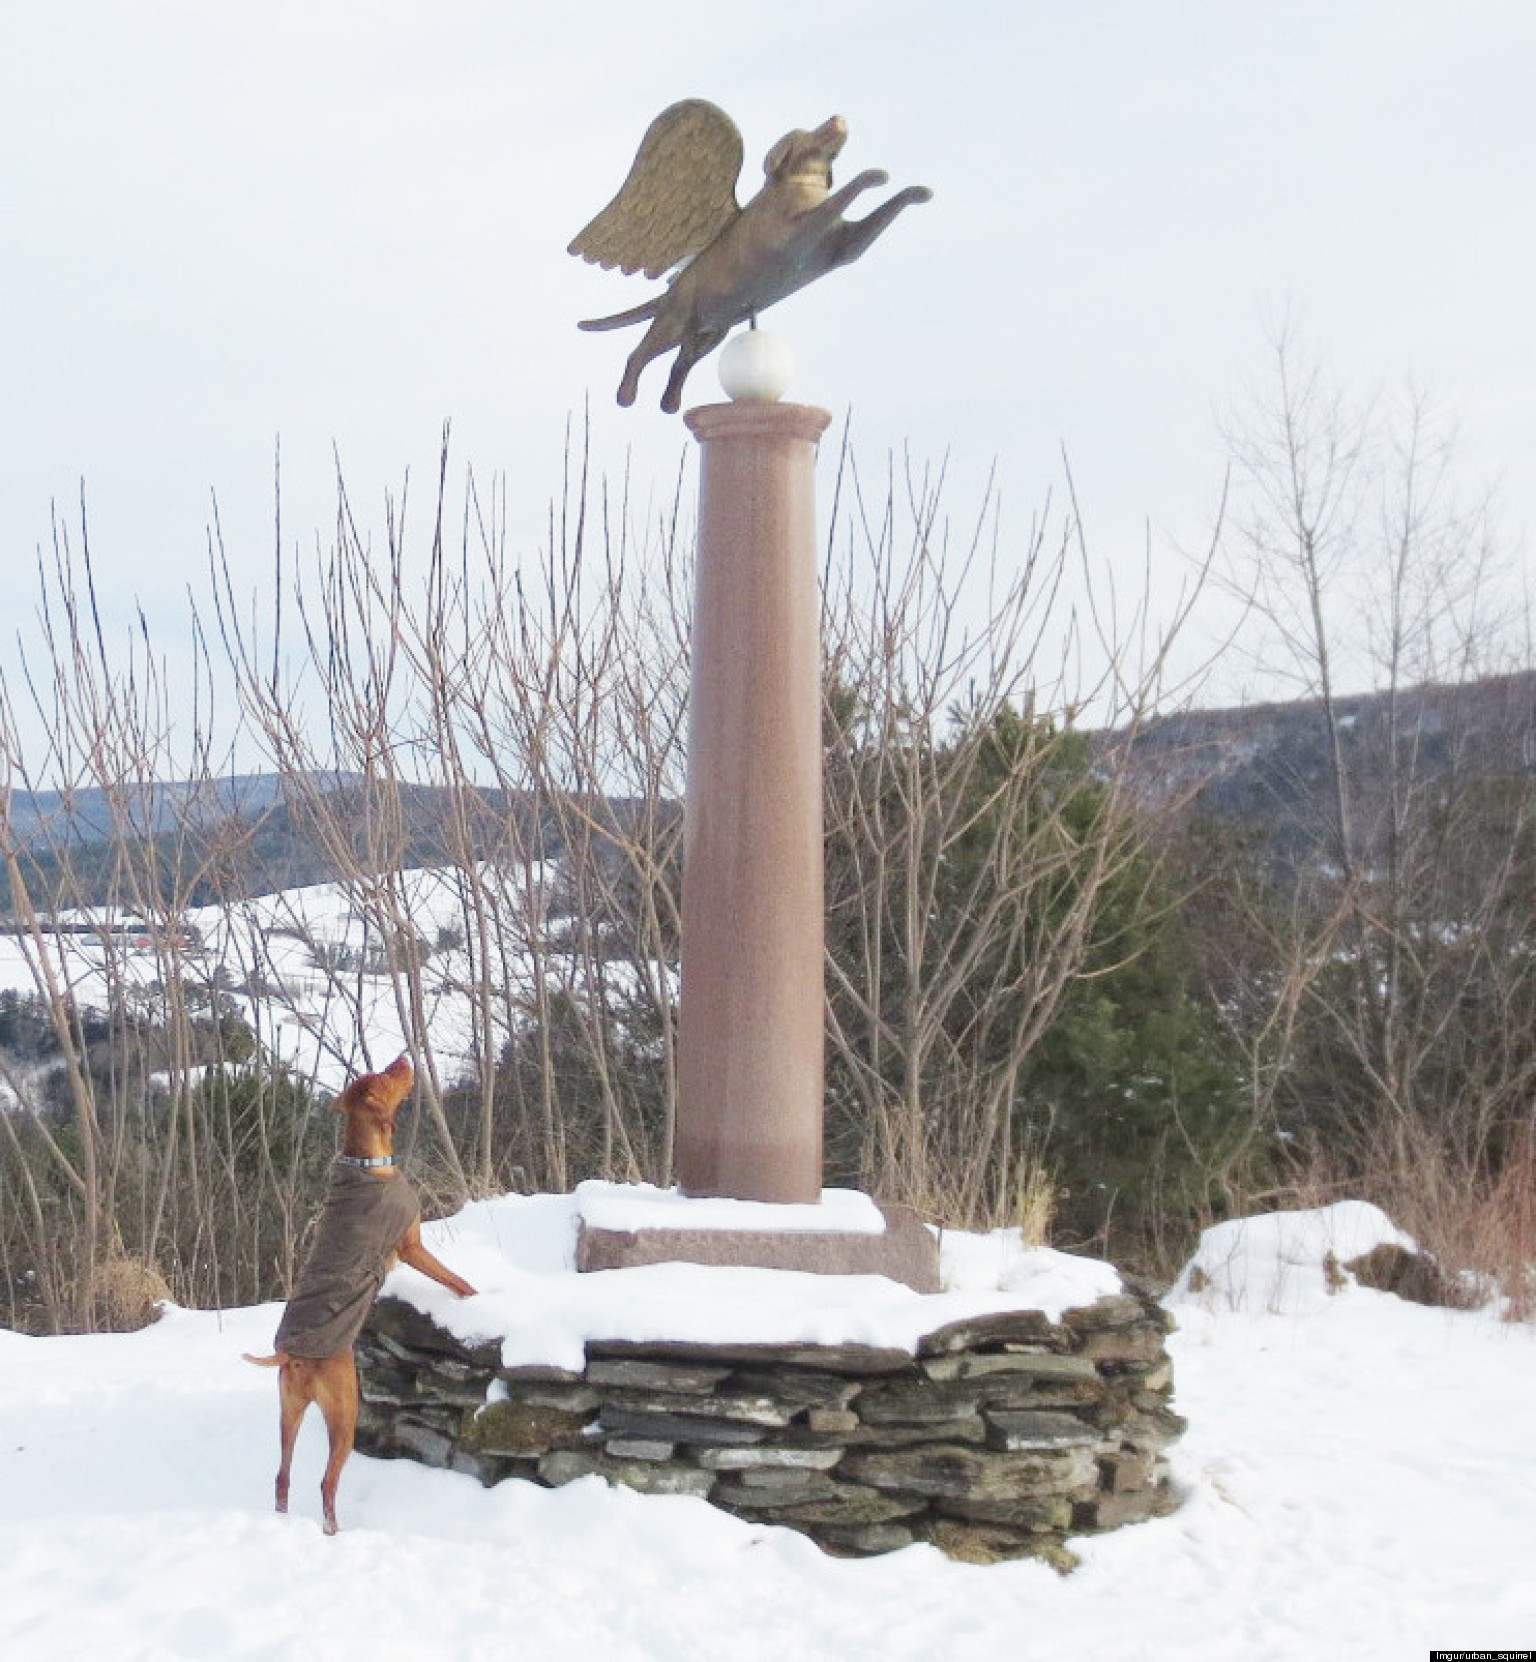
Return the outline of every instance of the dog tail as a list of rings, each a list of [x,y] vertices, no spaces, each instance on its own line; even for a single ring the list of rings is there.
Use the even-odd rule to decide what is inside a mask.
[[[591,332],[622,328],[654,317],[664,296],[657,296],[641,305],[624,312],[603,318],[580,321],[577,326],[580,330]]]
[[[292,1360],[287,1353],[279,1352],[270,1356],[260,1357],[247,1353],[243,1353],[243,1360],[257,1366],[266,1368],[279,1367]]]

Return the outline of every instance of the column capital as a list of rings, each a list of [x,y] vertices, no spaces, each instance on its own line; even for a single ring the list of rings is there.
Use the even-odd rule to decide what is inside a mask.
[[[702,444],[714,439],[759,436],[816,442],[831,422],[831,413],[818,407],[791,403],[741,401],[698,406],[685,412],[683,420]]]

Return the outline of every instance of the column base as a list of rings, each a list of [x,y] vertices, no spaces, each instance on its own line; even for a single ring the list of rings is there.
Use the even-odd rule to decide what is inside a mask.
[[[580,1220],[576,1249],[577,1272],[613,1270],[667,1262],[681,1262],[711,1266],[752,1267],[835,1275],[883,1275],[926,1295],[940,1291],[938,1246],[934,1235],[908,1207],[880,1205],[886,1228],[881,1232],[663,1227],[631,1229],[606,1228]]]

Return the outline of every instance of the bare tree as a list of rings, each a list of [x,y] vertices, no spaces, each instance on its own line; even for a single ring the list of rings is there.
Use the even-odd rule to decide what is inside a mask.
[[[1317,705],[1324,732],[1325,814],[1289,905],[1264,911],[1275,965],[1271,1011],[1251,1034],[1258,1111],[1347,1181],[1369,1171],[1388,1197],[1421,1215],[1467,1213],[1470,1197],[1487,1190],[1528,1120],[1535,1053],[1527,1037],[1532,1009],[1531,774],[1522,752],[1532,728],[1530,681],[1509,673],[1524,666],[1523,607],[1501,572],[1486,501],[1458,495],[1454,439],[1421,393],[1351,411],[1287,332],[1275,341],[1271,390],[1229,428],[1238,503],[1227,575],[1267,630],[1268,666],[1286,670]]]
[[[1064,599],[1074,576],[1093,576],[1077,524],[1066,524],[1053,544],[1038,524],[1024,549],[1004,550],[990,503],[967,540],[953,543],[941,518],[939,481],[908,485],[908,545],[898,545],[897,495],[889,490],[869,514],[850,462],[850,556],[827,570],[827,817],[829,852],[829,1017],[835,1121],[858,1145],[840,1155],[875,1192],[908,1201],[938,1219],[997,1224],[1015,1217],[1020,1192],[1040,1189],[1032,1173],[1043,1131],[1019,1096],[1023,1069],[1084,965],[1103,896],[1145,846],[1145,829],[1123,790],[1122,767],[1160,686],[1168,642],[1187,615],[1197,584],[1140,663],[1121,638],[1099,636],[1100,666],[1089,683],[1073,683],[1076,624]],[[1073,716],[1085,702],[1122,740],[1091,757]],[[967,604],[979,590],[988,597],[981,617]],[[1134,636],[1141,615],[1121,620]]]

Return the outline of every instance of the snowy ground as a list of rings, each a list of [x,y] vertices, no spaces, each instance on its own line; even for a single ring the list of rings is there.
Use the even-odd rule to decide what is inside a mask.
[[[421,1014],[416,1022],[403,998],[404,981],[391,972],[377,935],[355,909],[344,885],[329,883],[283,891],[232,904],[190,909],[183,920],[195,944],[175,964],[154,950],[146,927],[129,913],[60,911],[38,940],[0,933],[0,987],[31,996],[39,989],[38,963],[45,959],[54,982],[80,1006],[103,1011],[124,994],[149,997],[161,979],[175,972],[195,984],[218,987],[224,1004],[247,1019],[260,1045],[300,1079],[335,1092],[363,1068],[383,1066],[403,1051],[430,1044],[441,1074],[451,1081],[471,1066],[478,1049],[475,989],[480,972],[462,945],[436,948],[442,930],[462,941],[467,928],[458,875],[452,870],[415,869],[398,874],[401,910],[432,950],[420,973]],[[502,881],[501,899],[518,918],[537,916],[554,881],[553,867],[533,865]],[[491,975],[503,1003],[528,994],[534,972],[528,956],[512,950]],[[556,953],[545,951],[545,970],[556,985],[571,967]],[[494,1033],[486,1047],[494,1054],[507,1034]],[[624,970],[612,965],[610,976],[616,982]],[[499,1004],[497,1021],[511,1019]]]
[[[214,1314],[174,1310],[139,1335],[38,1340],[0,1333],[0,1655],[19,1658],[285,1657],[640,1659],[1107,1659],[1423,1658],[1431,1647],[1516,1647],[1536,1643],[1536,1438],[1531,1411],[1536,1332],[1483,1315],[1428,1310],[1355,1287],[1325,1293],[1312,1221],[1297,1232],[1257,1226],[1257,1251],[1215,1243],[1202,1301],[1177,1304],[1178,1404],[1192,1424],[1174,1459],[1187,1499],[1174,1516],[1075,1544],[1083,1565],[1067,1578],[1036,1562],[967,1567],[920,1546],[875,1561],[833,1561],[793,1532],[741,1523],[694,1499],[637,1496],[589,1479],[552,1492],[514,1481],[489,1492],[467,1477],[355,1456],[341,1485],[342,1535],[321,1536],[316,1491],[324,1435],[313,1414],[301,1440],[292,1517],[267,1510],[277,1447],[273,1376],[242,1365],[239,1352],[269,1345],[277,1307]],[[538,1197],[518,1224],[506,1202],[431,1229],[438,1250],[488,1270],[487,1239],[526,1253],[502,1268],[502,1295],[546,1281],[544,1310],[555,1311],[571,1199]],[[987,1260],[1011,1283],[1060,1291],[1062,1268],[991,1239],[956,1243],[949,1299],[984,1298]],[[1221,1264],[1284,1264],[1263,1295],[1276,1309],[1225,1307],[1242,1299]],[[727,1314],[752,1304],[751,1272],[712,1270],[704,1302]],[[621,1306],[616,1276],[589,1276],[589,1299]]]

